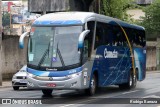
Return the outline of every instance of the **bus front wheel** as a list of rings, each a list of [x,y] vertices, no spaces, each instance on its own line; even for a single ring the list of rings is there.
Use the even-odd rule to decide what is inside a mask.
[[[42,89],[43,96],[44,95],[48,96],[52,95],[52,91],[54,90],[50,89]]]
[[[97,86],[97,80],[95,75],[93,75],[90,82],[90,87],[87,89],[85,91],[86,94],[91,96],[95,94]]]

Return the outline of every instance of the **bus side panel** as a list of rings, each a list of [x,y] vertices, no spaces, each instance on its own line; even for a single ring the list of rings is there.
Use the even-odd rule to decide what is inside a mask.
[[[131,61],[129,55],[129,50],[127,48],[112,46],[101,46],[97,48],[95,62],[94,60],[93,68],[98,70],[99,78],[99,86],[104,87],[102,86],[113,85],[124,83],[128,81],[128,74],[130,69],[131,63]]]
[[[82,76],[83,74],[82,78],[81,85],[83,88],[84,89],[91,87],[90,86],[90,79],[92,75],[93,72],[91,72],[96,70],[94,69],[93,71],[93,61],[91,60],[89,61],[88,61],[82,66],[83,72]]]
[[[138,68],[138,79],[137,77],[138,81],[141,81],[145,79],[146,73],[146,50],[142,48],[134,48],[134,52],[135,62],[135,67]]]

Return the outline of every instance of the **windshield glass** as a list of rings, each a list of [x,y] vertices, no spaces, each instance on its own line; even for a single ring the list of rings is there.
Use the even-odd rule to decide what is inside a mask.
[[[70,26],[66,27],[32,27],[30,37],[28,49],[28,64],[30,64],[39,67],[63,67],[72,65],[80,63],[80,53],[78,50],[78,42],[79,36],[82,31],[82,26]]]

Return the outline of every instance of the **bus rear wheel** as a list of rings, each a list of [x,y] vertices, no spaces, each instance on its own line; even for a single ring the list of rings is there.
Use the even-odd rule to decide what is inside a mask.
[[[91,96],[95,94],[97,87],[97,80],[95,75],[93,75],[90,82],[90,87],[87,89],[85,91],[86,94]]]
[[[42,91],[43,95],[50,96],[52,95],[52,91],[54,90],[50,89],[42,89]]]
[[[119,86],[120,89],[131,89],[135,88],[137,83],[137,79],[136,75],[134,76],[133,72],[131,72],[129,77],[129,81],[127,83],[121,84]]]

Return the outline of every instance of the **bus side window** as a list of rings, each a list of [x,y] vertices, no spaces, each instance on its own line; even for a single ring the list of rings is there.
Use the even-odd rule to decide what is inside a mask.
[[[85,38],[84,42],[83,53],[83,58],[82,62],[84,63],[88,60],[89,56],[89,43],[88,38]]]
[[[95,27],[94,29],[95,23],[95,21],[89,21],[91,22],[87,22],[87,29],[91,31],[89,33],[86,37],[88,38],[86,38],[88,41],[88,57],[91,57],[91,54],[93,42],[94,31]]]
[[[99,36],[101,36],[99,30],[96,30],[95,43],[95,47],[96,49],[99,45],[100,47],[100,41],[101,37]]]
[[[143,31],[141,31],[142,39],[142,44],[141,42],[142,47],[145,47],[146,43],[145,38],[145,32]]]
[[[106,24],[98,22],[97,24],[96,31],[95,40],[95,44],[94,49],[95,49],[100,46],[103,45],[104,45],[104,35],[105,37],[104,32],[104,28],[105,26],[104,25]]]
[[[105,24],[103,28],[103,44],[107,46],[111,45],[109,43],[109,25],[107,24]]]
[[[113,34],[114,36],[113,31],[113,26],[109,24],[108,25],[107,31],[107,35],[106,39],[108,39],[107,42],[108,40],[108,45],[111,46],[112,46],[113,42]]]
[[[145,32],[143,31],[139,31],[140,44],[142,48],[143,47],[145,46]]]

